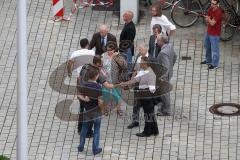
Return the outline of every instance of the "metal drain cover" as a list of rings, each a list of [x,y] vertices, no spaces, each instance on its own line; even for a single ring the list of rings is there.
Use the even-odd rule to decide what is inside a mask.
[[[222,116],[236,116],[240,115],[240,106],[239,104],[231,103],[219,103],[221,104],[216,104],[210,107],[209,110],[211,113]]]
[[[191,56],[182,56],[182,60],[191,60]]]

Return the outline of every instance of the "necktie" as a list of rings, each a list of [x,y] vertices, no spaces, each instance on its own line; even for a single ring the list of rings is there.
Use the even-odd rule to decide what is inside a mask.
[[[157,44],[156,42],[154,46],[153,57],[156,58],[157,45]]]
[[[123,29],[124,30],[127,25],[127,23],[125,23]]]
[[[101,45],[102,47],[105,46],[104,43],[104,37],[102,37],[101,40]]]

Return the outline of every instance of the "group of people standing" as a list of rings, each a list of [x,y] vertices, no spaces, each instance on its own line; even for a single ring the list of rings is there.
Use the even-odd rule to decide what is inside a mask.
[[[119,48],[115,36],[108,32],[108,25],[101,25],[98,32],[94,34],[90,42],[85,38],[80,41],[81,49],[72,53],[67,65],[68,72],[68,76],[71,77],[72,69],[76,57],[80,56],[84,54],[94,56],[91,64],[87,64],[82,67],[77,69],[78,73],[78,98],[80,102],[80,109],[81,113],[79,117],[78,131],[80,135],[80,144],[77,151],[81,152],[84,150],[85,138],[89,138],[93,136],[93,141],[92,150],[94,155],[102,152],[102,148],[99,147],[101,116],[103,114],[107,116],[114,105],[118,115],[123,117],[123,112],[121,106],[121,87],[126,88],[133,84],[134,93],[141,93],[148,92],[153,95],[156,91],[158,86],[156,85],[159,80],[170,82],[173,75],[173,67],[176,61],[177,57],[172,44],[168,40],[173,37],[176,28],[161,11],[160,5],[154,5],[151,7],[152,19],[150,24],[151,30],[151,34],[148,45],[144,44],[138,45],[139,53],[135,57],[134,63],[132,59],[134,55],[134,41],[136,34],[136,28],[132,21],[134,14],[130,11],[126,11],[123,16],[125,24],[120,35]],[[136,136],[143,137],[155,136],[159,134],[154,107],[157,106],[157,116],[171,116],[170,97],[170,93],[168,92],[156,98],[148,97],[143,96],[134,100],[132,121],[127,128],[130,129],[139,126],[139,114],[140,108],[143,108],[145,121],[144,131],[136,134]],[[217,68],[219,63],[219,36],[221,28],[219,28],[221,22],[222,16],[217,6],[219,0],[211,0],[212,7],[209,10],[208,14],[205,18],[208,25],[208,29],[205,40],[206,52],[206,60],[201,64],[209,64],[209,69]],[[165,70],[164,74],[159,74],[157,70]],[[115,104],[111,103],[111,97],[113,97]],[[153,67],[153,64],[158,64],[159,67]],[[92,129],[94,127],[94,133]]]
[[[148,88],[152,92],[156,90],[156,80],[161,79],[165,81],[170,82],[173,72],[173,67],[176,61],[177,57],[172,44],[168,41],[173,35],[176,29],[175,25],[174,25],[168,20],[166,16],[162,14],[161,9],[158,5],[153,5],[151,8],[152,18],[150,28],[151,26],[151,35],[149,39],[148,47],[143,44],[139,46],[139,54],[136,58],[136,62],[141,64],[142,58],[147,57],[148,61],[147,63],[150,68],[146,69],[148,70],[151,68],[156,77],[156,78],[152,75],[145,74],[144,76],[141,76],[142,81],[134,87],[135,90],[144,89]],[[152,115],[150,116],[145,116],[145,130],[141,133],[136,135],[142,137],[147,137],[151,135],[157,135],[158,131],[155,118],[154,110],[154,106],[157,106],[158,109],[157,114],[159,116],[167,116],[171,115],[170,102],[170,94],[169,92],[157,98],[152,99],[147,97],[144,99],[134,100],[133,112],[132,119],[132,123],[127,127],[130,129],[139,126],[139,113],[141,106],[143,109],[145,114]],[[145,69],[143,64],[143,67],[136,67],[137,74],[136,72],[136,77],[142,73]],[[161,70],[160,66],[166,69],[166,73],[163,75],[159,75],[157,69]],[[145,86],[141,84],[144,80],[150,84]],[[153,68],[151,64],[157,64],[158,68]],[[133,82],[138,82],[138,78],[134,79],[133,77]],[[152,81],[152,79],[155,79],[154,86]],[[153,73],[149,71],[149,74]]]
[[[134,92],[148,92],[153,95],[157,88],[156,84],[160,79],[169,82],[172,76],[173,66],[176,60],[176,54],[174,51],[172,44],[169,43],[169,39],[173,34],[176,28],[161,12],[161,9],[157,5],[152,7],[151,35],[149,40],[149,44],[140,44],[138,53],[133,63],[132,57],[134,56],[134,41],[136,34],[136,30],[135,25],[132,21],[134,14],[130,11],[126,11],[123,16],[125,24],[120,35],[119,47],[118,47],[116,37],[108,32],[108,28],[107,25],[101,25],[98,32],[94,34],[90,42],[85,38],[80,40],[81,49],[75,52],[71,55],[67,65],[69,76],[71,76],[72,68],[76,57],[85,54],[94,56],[91,64],[87,64],[78,69],[78,98],[80,102],[80,109],[82,114],[80,114],[78,130],[80,135],[80,144],[77,151],[81,152],[84,150],[85,138],[93,136],[93,141],[92,150],[94,155],[99,153],[103,150],[99,146],[101,115],[103,114],[107,116],[114,105],[118,115],[123,117],[123,112],[121,106],[121,89],[134,84]],[[162,106],[158,109],[158,115],[167,116],[171,115],[170,106],[170,94],[167,93],[157,98],[147,97],[142,97],[134,100],[133,113],[133,122],[127,127],[130,129],[139,125],[139,112],[140,108],[143,108],[145,120],[145,126],[143,132],[135,134],[141,137],[155,136],[158,135],[158,127],[154,111],[154,106],[161,102]],[[165,74],[161,75],[156,74],[158,69],[152,67],[152,63],[157,64],[166,70]],[[111,97],[113,97],[115,104],[111,103]],[[94,127],[94,133],[92,130]],[[125,45],[120,45],[125,43]]]

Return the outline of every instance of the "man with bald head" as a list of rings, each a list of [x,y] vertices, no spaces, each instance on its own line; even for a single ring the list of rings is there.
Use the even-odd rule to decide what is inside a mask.
[[[128,63],[128,70],[129,76],[131,71],[132,56],[134,56],[134,40],[136,33],[136,29],[134,23],[133,24],[132,20],[134,16],[134,15],[132,11],[126,11],[123,15],[123,19],[125,23],[125,24],[120,35],[120,43],[127,42],[125,41],[131,42],[131,45],[127,48],[121,48],[120,46],[120,51],[122,52],[126,59]]]
[[[111,42],[116,44],[117,45],[116,37],[110,33],[108,33],[108,29],[107,25],[101,25],[99,28],[99,32],[95,33],[93,36],[89,46],[89,49],[93,49],[95,46],[95,53],[96,55],[100,55],[101,56],[105,51],[106,53],[106,46],[108,42]],[[117,51],[117,47],[116,50],[114,51]]]

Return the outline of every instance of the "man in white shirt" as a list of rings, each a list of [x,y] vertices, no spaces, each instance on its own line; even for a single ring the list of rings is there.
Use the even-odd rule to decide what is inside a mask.
[[[68,61],[67,60],[67,65],[68,77],[70,77],[72,76],[73,68],[74,64],[76,67],[74,71],[78,72],[77,73],[78,76],[81,70],[82,65],[78,65],[80,60],[84,62],[83,64],[84,64],[88,63],[87,61],[89,61],[89,64],[92,60],[93,56],[94,58],[95,52],[93,50],[89,50],[88,47],[89,47],[89,43],[88,39],[84,38],[85,39],[81,39],[80,42],[81,49],[73,52],[70,57]],[[86,62],[85,60],[86,60],[87,60]],[[83,58],[84,56],[84,59]]]
[[[139,47],[139,54],[137,56],[133,65],[134,71],[132,77],[136,77],[134,78],[140,77],[147,73],[149,71],[144,71],[140,66],[141,61],[142,57],[148,57],[149,55],[148,50],[145,46],[145,44],[141,44]],[[126,127],[129,129],[131,129],[135,127],[139,126],[139,114],[141,106],[137,100],[135,98],[134,100],[133,109],[132,118],[132,122]],[[138,90],[139,88],[139,83],[135,83],[134,90]],[[152,91],[155,88],[150,87]],[[134,98],[136,97],[134,94]],[[142,85],[141,87],[143,87]]]
[[[88,47],[89,47],[89,43],[88,39],[84,38],[85,39],[81,39],[80,42],[81,49],[73,52],[70,56],[68,61],[67,62],[67,67],[68,77],[70,78],[72,77],[72,73],[76,72],[77,76],[77,85],[79,84],[80,78],[80,73],[83,65],[87,63],[91,63],[95,54],[96,53],[92,50],[89,50]],[[87,136],[88,138],[92,137],[93,134],[92,127],[89,127],[88,136]],[[83,110],[83,106],[80,105],[81,110]],[[79,128],[77,129],[80,130]],[[79,126],[79,124],[77,125]]]
[[[138,92],[149,92],[153,95],[156,89],[156,76],[150,66],[150,61],[148,57],[141,57],[141,61],[140,66],[143,71],[139,74],[137,75],[129,81],[120,83],[121,84],[118,85],[123,86],[139,82],[139,85]],[[142,97],[138,97],[137,101],[138,105],[143,107],[145,122],[145,126],[143,132],[135,134],[137,135],[135,136],[142,137],[148,137],[152,135],[157,136],[159,132],[158,129],[156,118],[154,112],[154,104],[152,98],[153,97],[148,97],[140,96]]]
[[[162,14],[161,8],[157,5],[153,5],[151,11],[152,17],[151,24],[150,28],[151,26],[151,35],[153,35],[153,33],[152,29],[155,24],[157,24],[161,25],[162,29],[162,32],[167,35],[170,36],[172,36],[176,29],[176,26],[171,23],[166,16]]]

